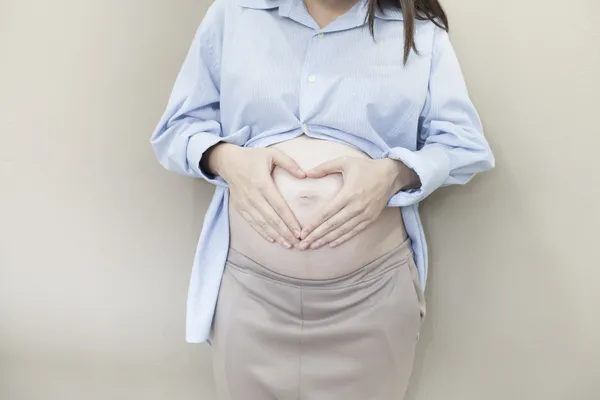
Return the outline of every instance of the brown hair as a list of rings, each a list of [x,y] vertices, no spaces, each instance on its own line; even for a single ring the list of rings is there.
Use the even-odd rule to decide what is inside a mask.
[[[407,63],[411,50],[417,51],[414,38],[415,20],[427,20],[431,21],[440,28],[448,31],[449,27],[447,15],[438,0],[368,0],[368,10],[366,18],[372,36],[374,37],[374,30],[375,12],[377,9],[382,10],[388,7],[393,7],[400,8],[403,14],[404,20],[404,34],[405,38],[404,49],[404,64]]]

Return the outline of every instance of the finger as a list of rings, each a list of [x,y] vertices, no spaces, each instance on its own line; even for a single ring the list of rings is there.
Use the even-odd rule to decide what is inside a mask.
[[[297,242],[297,239],[279,215],[275,211],[269,203],[264,197],[261,197],[253,200],[253,205],[260,214],[261,215],[261,219],[267,226],[262,227],[271,235],[270,229],[277,233],[278,238],[276,239],[287,248],[292,248],[291,243]]]
[[[250,226],[262,237],[267,241],[270,243],[275,243],[275,239],[267,234],[265,230],[262,227],[252,216],[248,211],[242,210],[244,211],[239,211],[239,213]]]
[[[321,224],[316,228],[301,242],[300,247],[301,249],[305,249],[309,247],[312,249],[317,248],[322,246],[312,247],[318,241],[320,242],[323,237],[341,228],[349,221],[359,217],[363,219],[360,210],[349,207],[345,207],[332,217]]]
[[[274,185],[270,185],[267,189],[264,194],[267,201],[282,220],[288,230],[292,232],[292,243],[298,243],[301,233],[301,228],[300,224],[290,208],[287,202]]]
[[[293,176],[299,179],[303,179],[306,178],[306,174],[295,161],[284,153],[280,151],[275,151],[273,154],[273,163],[279,167],[285,170]]]
[[[306,171],[306,177],[313,179],[321,178],[327,175],[335,173],[341,173],[347,161],[347,157],[340,157],[335,159],[334,159],[318,165],[310,170]]]
[[[337,247],[346,242],[361,232],[367,227],[369,226],[372,221],[368,220],[362,222],[349,232],[343,235],[339,238],[331,242],[330,241],[329,247],[333,248]]]
[[[314,242],[310,247],[312,250],[317,249],[329,244],[333,243],[337,240],[340,239],[358,227],[362,223],[366,222],[362,215],[360,215],[346,221],[344,224],[333,230],[319,239]]]
[[[250,212],[254,225],[258,227],[257,231],[261,230],[261,231],[265,232],[266,236],[274,239],[271,243],[277,242],[284,247],[289,249],[291,246],[285,238],[278,232],[274,228],[263,215],[260,209],[254,208],[250,208]]]
[[[303,240],[317,228],[335,215],[348,205],[348,197],[343,189],[338,194],[326,208],[317,215],[317,217],[307,224],[303,229],[301,233],[301,239]]]

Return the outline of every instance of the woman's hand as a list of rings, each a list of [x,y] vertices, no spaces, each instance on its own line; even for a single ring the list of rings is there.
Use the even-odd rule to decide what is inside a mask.
[[[420,181],[416,173],[399,161],[388,159],[375,160],[350,157],[342,157],[322,164],[306,172],[307,178],[320,178],[333,173],[342,173],[344,184],[339,193],[313,221],[302,230],[301,237],[300,249],[316,249],[328,244],[332,247],[336,247],[352,238],[376,220],[387,204],[391,196],[401,190],[420,186]]]
[[[296,162],[279,150],[271,148],[244,148],[228,144],[217,144],[208,155],[209,159],[207,163],[210,170],[221,177],[228,183],[231,197],[231,205],[264,239],[272,243],[276,241],[286,248],[290,249],[299,242],[301,227],[287,203],[274,184],[271,174],[276,165],[300,180],[307,176]]]

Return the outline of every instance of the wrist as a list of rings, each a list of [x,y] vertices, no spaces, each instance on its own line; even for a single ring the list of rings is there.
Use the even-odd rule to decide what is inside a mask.
[[[390,178],[390,189],[393,195],[403,190],[420,188],[421,184],[420,179],[416,172],[400,161],[388,158],[381,160],[386,163],[388,174]]]
[[[232,149],[237,147],[237,146],[227,143],[222,142],[215,145],[209,149],[203,158],[205,168],[207,172],[217,176],[222,176],[223,172],[223,167],[225,164],[224,160],[230,159],[228,155]]]

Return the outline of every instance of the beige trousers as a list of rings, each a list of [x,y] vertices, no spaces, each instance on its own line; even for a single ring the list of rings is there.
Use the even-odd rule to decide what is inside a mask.
[[[273,272],[231,249],[222,282],[211,337],[216,387],[222,400],[401,400],[405,394],[411,373],[417,337],[425,310],[425,305],[409,240],[395,249],[356,271],[343,277],[329,280],[304,280],[287,277]]]

